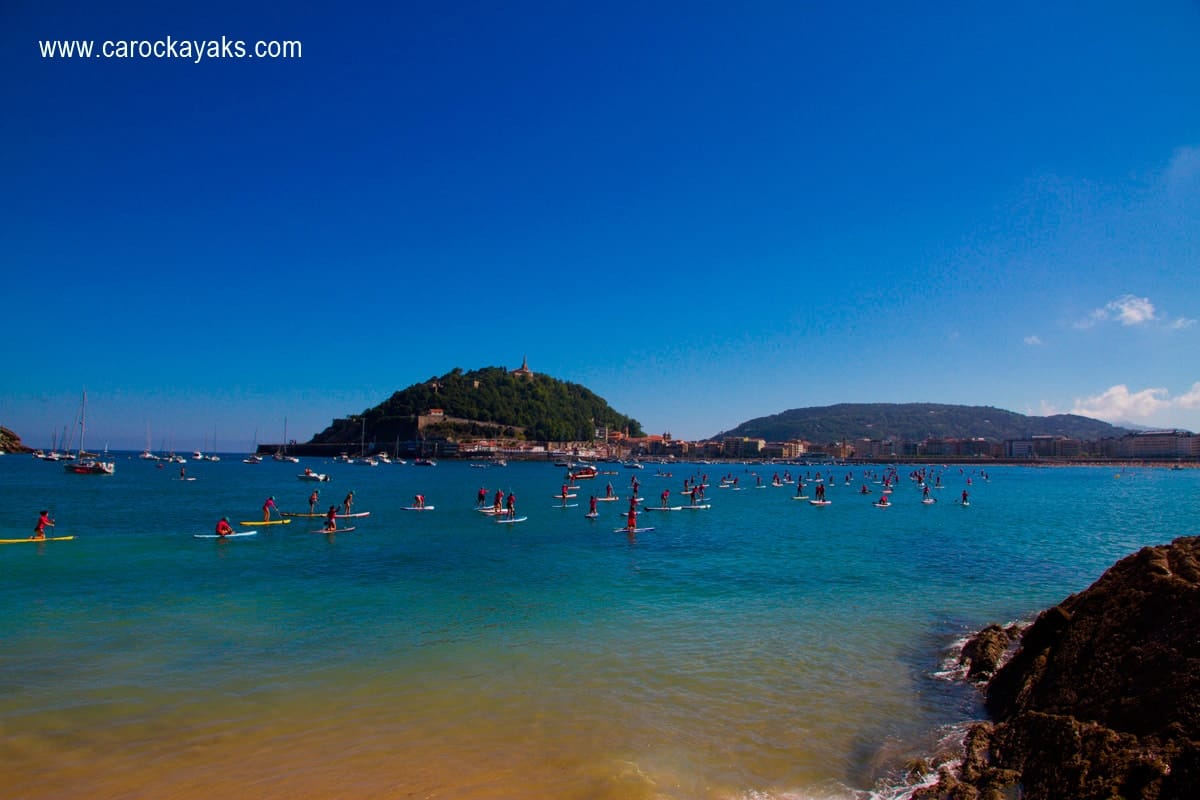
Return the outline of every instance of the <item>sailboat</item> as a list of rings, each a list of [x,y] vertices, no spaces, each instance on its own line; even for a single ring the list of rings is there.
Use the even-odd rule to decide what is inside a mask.
[[[158,456],[154,455],[151,449],[151,441],[150,426],[147,422],[146,431],[146,446],[139,456],[140,459],[147,460],[158,460]]]
[[[115,470],[115,461],[104,461],[87,454],[84,448],[84,441],[86,406],[86,391],[83,391],[79,421],[80,427],[80,439],[77,459],[69,462],[65,465],[67,471],[74,474],[112,475]]]
[[[285,416],[284,425],[284,437],[282,446],[273,456],[273,460],[282,462],[299,463],[299,458],[293,456],[287,455],[286,450],[288,440],[287,437],[287,420]]]
[[[365,431],[366,421],[364,416],[362,422],[362,430],[360,448],[360,456],[352,463],[368,466],[378,466],[379,461],[372,457],[367,456],[365,450]]]

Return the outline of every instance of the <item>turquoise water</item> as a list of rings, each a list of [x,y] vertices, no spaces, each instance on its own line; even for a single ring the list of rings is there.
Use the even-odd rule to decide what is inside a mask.
[[[1023,618],[1089,585],[1107,566],[1139,547],[1194,534],[1200,470],[1089,468],[940,468],[939,504],[924,506],[905,466],[890,509],[872,507],[881,489],[859,469],[835,468],[826,509],[791,499],[795,487],[754,489],[754,474],[814,473],[818,467],[671,465],[672,478],[620,468],[580,486],[577,509],[556,508],[563,470],[540,462],[477,470],[464,463],[367,467],[307,459],[301,464],[188,463],[193,482],[174,481],[178,468],[121,457],[114,477],[70,476],[59,465],[11,455],[0,458],[0,533],[25,537],[44,506],[74,542],[0,546],[0,768],[16,797],[210,797],[214,791],[259,797],[634,798],[894,798],[907,758],[927,752],[946,731],[980,713],[973,690],[938,676],[954,641],[985,624]],[[236,541],[196,540],[222,515],[254,521],[269,494],[287,511],[302,511],[314,486],[324,509],[354,489],[355,509],[372,512],[352,532],[326,537],[304,518]],[[601,520],[586,520],[587,497],[610,481],[623,499],[635,474],[650,502],[702,472],[710,475],[709,510],[641,515],[656,530],[631,537],[619,532],[627,502],[600,504]],[[524,524],[499,526],[473,509],[479,487],[515,492]],[[319,485],[296,480],[305,464],[334,478]],[[402,511],[419,491],[437,510],[420,514]],[[739,476],[740,492],[716,487],[726,473]],[[955,503],[964,486],[971,492],[969,509]]]

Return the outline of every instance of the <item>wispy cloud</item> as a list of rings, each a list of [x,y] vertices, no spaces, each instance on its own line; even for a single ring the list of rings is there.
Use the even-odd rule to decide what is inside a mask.
[[[1189,328],[1196,324],[1197,320],[1196,319],[1184,318],[1180,317],[1170,324],[1171,329],[1178,330]]]
[[[1196,409],[1200,408],[1200,382],[1196,382],[1192,386],[1190,391],[1177,397],[1174,403],[1179,407],[1185,409]]]
[[[1043,342],[1038,335],[1031,335],[1024,337],[1023,341],[1026,345],[1033,346],[1039,346],[1043,344]]]
[[[1078,329],[1087,329],[1104,322],[1111,321],[1119,322],[1123,326],[1137,326],[1159,319],[1154,304],[1146,297],[1140,297],[1130,294],[1126,294],[1093,311],[1084,319],[1076,323],[1074,327]]]
[[[1037,413],[1042,416],[1050,416],[1067,413],[1090,417],[1114,423],[1144,423],[1156,414],[1173,411],[1189,411],[1200,409],[1200,381],[1196,381],[1187,392],[1172,397],[1168,389],[1159,387],[1149,388],[1133,392],[1124,384],[1115,385],[1099,394],[1082,398],[1076,398],[1072,409],[1066,410],[1042,400],[1037,411],[1029,410],[1028,413]]]
[[[1076,399],[1074,407],[1070,413],[1111,421],[1129,421],[1148,418],[1172,405],[1168,397],[1168,390],[1164,388],[1150,388],[1131,393],[1126,385],[1120,384],[1111,387],[1099,395]]]
[[[1168,187],[1176,188],[1184,185],[1200,177],[1200,147],[1180,147],[1175,150],[1165,172],[1165,179]]]

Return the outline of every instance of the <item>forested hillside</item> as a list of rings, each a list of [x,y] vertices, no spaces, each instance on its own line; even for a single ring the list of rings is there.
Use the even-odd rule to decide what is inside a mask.
[[[1057,435],[1086,440],[1124,435],[1130,431],[1099,420],[1077,415],[1029,416],[993,407],[918,403],[904,404],[874,404],[849,404],[791,409],[774,415],[752,419],[714,437],[741,436],[777,441],[800,439],[821,443],[864,438],[878,439],[897,438],[908,441],[922,441],[928,438],[984,438],[992,440],[1018,439],[1036,435]]]
[[[466,372],[459,368],[396,392],[384,402],[357,415],[337,420],[312,439],[314,443],[357,443],[362,439],[387,443],[395,438],[408,439],[416,435],[416,418],[436,408],[443,410],[447,420],[434,426],[424,435],[493,436],[499,435],[538,441],[584,441],[592,439],[595,428],[606,427],[639,436],[643,433],[637,420],[613,410],[605,400],[581,385],[538,374],[514,374],[501,367],[487,367]]]

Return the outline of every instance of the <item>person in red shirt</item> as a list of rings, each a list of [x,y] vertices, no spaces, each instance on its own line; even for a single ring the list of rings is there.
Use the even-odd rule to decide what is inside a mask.
[[[229,522],[228,517],[224,517],[216,523],[215,532],[218,536],[223,537],[227,536],[233,533],[234,531]]]
[[[33,539],[46,539],[45,531],[46,527],[54,527],[55,523],[48,515],[48,510],[41,510],[35,527],[34,534],[30,537]]]
[[[275,498],[271,495],[264,503],[262,508],[263,512],[263,521],[265,522],[270,521],[272,508],[278,513],[278,508],[275,503]]]
[[[331,505],[325,517],[325,523],[324,530],[328,532],[336,531],[336,524],[337,508],[335,505]]]

